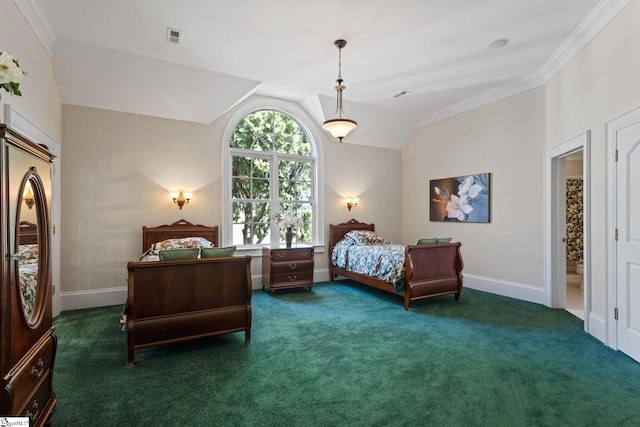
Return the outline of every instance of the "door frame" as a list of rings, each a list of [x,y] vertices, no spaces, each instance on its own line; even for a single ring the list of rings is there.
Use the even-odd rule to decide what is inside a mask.
[[[605,218],[606,225],[605,230],[605,336],[605,344],[618,351],[618,338],[617,331],[618,323],[614,315],[617,304],[617,248],[614,234],[617,223],[617,197],[616,192],[617,178],[616,155],[615,151],[617,146],[617,132],[629,126],[640,122],[640,106],[604,123],[605,125],[605,173],[607,184],[605,190],[606,209]]]
[[[589,333],[589,314],[591,310],[591,272],[590,265],[591,249],[590,204],[591,192],[590,175],[591,153],[591,130],[586,131],[550,149],[545,151],[545,173],[544,245],[544,267],[545,305],[554,308],[565,308],[566,302],[566,261],[562,262],[566,256],[566,244],[562,241],[566,228],[566,212],[560,212],[560,207],[565,204],[560,202],[560,197],[564,198],[566,194],[565,158],[569,155],[582,150],[583,154],[583,250],[584,272],[583,279],[584,301],[584,330]]]

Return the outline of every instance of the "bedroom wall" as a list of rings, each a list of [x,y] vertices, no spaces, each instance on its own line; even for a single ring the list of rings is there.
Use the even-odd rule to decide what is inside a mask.
[[[542,208],[544,131],[544,88],[536,88],[432,124],[419,128],[402,152],[403,227],[402,234],[405,243],[415,243],[419,237],[453,237],[454,241],[461,241],[464,265],[465,286],[503,293],[508,289],[512,296],[538,301],[543,301],[543,212]],[[490,172],[490,223],[429,222],[429,180]]]
[[[607,184],[605,154],[605,123],[610,120],[640,105],[640,25],[640,0],[634,0],[579,53],[546,84],[546,147],[551,148],[587,130],[591,130],[591,269],[591,302],[593,315],[603,318],[605,314],[606,277],[605,270],[606,188]]]
[[[10,104],[35,125],[50,136],[59,141],[61,137],[61,104],[54,75],[52,62],[47,52],[24,19],[21,13],[13,1],[0,1],[0,39],[2,43],[0,47],[1,52],[8,52],[19,61],[21,67],[27,74],[20,86],[23,96],[13,96],[3,89],[0,90],[0,122],[5,123],[4,110],[4,104]]]
[[[171,223],[181,218],[206,225],[221,224],[221,139],[227,122],[235,109],[208,125],[67,105],[63,105],[62,129],[65,145],[62,184],[62,243],[61,282],[63,310],[120,303],[124,302],[126,286],[126,262],[138,258],[141,252],[141,226],[154,226]],[[324,152],[325,238],[328,239],[328,224],[356,218],[361,221],[375,222],[379,231],[390,239],[400,240],[400,151],[367,147],[334,141],[318,126],[317,132]],[[168,189],[194,190],[193,200],[181,210],[169,198]],[[328,255],[317,248],[315,281],[328,279],[327,263]],[[261,258],[255,255],[252,261],[255,289],[261,286]],[[342,199],[346,195],[360,195],[361,203],[349,213]],[[261,97],[253,96],[244,102],[252,102]]]
[[[606,189],[605,126],[606,122],[640,105],[640,26],[640,0],[633,0],[577,54],[543,86],[532,90],[418,129],[411,141],[403,151],[403,240],[412,242],[418,236],[451,236],[463,242],[462,248],[465,265],[465,285],[532,301],[543,302],[543,264],[543,180],[545,152],[587,130],[591,130],[591,288],[590,332],[604,342],[604,325],[606,285],[605,268]],[[428,203],[425,191],[429,179],[481,172],[492,172],[491,225],[433,223],[428,221]]]

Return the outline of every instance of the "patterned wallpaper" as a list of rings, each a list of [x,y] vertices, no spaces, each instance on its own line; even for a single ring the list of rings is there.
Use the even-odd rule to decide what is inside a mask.
[[[578,261],[583,259],[583,180],[579,178],[574,178],[566,180],[566,218],[567,222],[566,226],[567,238],[566,250],[567,256],[567,261]]]

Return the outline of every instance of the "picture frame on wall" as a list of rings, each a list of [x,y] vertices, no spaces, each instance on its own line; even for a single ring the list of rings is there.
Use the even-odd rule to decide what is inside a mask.
[[[473,174],[447,178],[430,180],[430,221],[441,222],[490,223],[490,173]]]

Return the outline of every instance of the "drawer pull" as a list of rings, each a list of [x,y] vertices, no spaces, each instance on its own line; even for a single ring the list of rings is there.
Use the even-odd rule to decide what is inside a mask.
[[[297,268],[297,264],[291,264],[290,262],[289,267],[291,270],[295,270]]]
[[[26,412],[26,416],[30,419],[30,423],[36,420],[38,416],[39,412],[39,406],[37,400],[34,399],[31,409]]]
[[[279,258],[284,258],[285,256],[285,252],[278,252],[276,253]]]
[[[298,276],[293,275],[295,276],[288,276],[289,281],[291,282],[296,281],[297,277]]]
[[[39,378],[43,375],[44,368],[44,364],[43,360],[39,357],[37,364],[34,366],[32,366],[31,372],[31,376]]]

